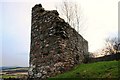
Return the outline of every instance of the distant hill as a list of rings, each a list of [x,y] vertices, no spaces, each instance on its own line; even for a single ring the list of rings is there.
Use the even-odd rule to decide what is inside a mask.
[[[14,67],[4,66],[2,67],[0,67],[0,70],[4,70],[9,69]]]
[[[25,67],[20,67],[8,66],[2,66],[4,67],[0,67],[0,70],[5,70],[18,68],[27,68]]]
[[[1,78],[10,80],[8,78],[18,78],[19,77],[27,76],[28,75],[28,67],[1,67],[2,72],[0,72],[1,75],[0,75],[0,80]],[[12,79],[12,80],[14,80],[14,79]],[[11,80],[11,79],[10,79]]]

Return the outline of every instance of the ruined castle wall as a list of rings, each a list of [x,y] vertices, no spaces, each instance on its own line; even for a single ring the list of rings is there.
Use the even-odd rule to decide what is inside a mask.
[[[75,66],[77,64],[83,63],[85,59],[85,57],[88,53],[88,42],[77,32],[67,23],[62,19],[59,16],[58,12],[55,10],[51,11],[47,11],[42,8],[41,4],[37,5],[35,5],[32,9],[32,16],[31,37],[30,62],[29,77],[32,78],[40,78],[38,79],[52,77],[56,75],[64,72],[69,70]]]

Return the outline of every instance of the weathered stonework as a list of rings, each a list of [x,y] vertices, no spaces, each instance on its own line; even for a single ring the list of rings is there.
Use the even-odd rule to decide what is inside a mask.
[[[29,74],[29,78],[36,78],[41,80],[46,78],[51,77],[69,70],[75,66],[77,64],[83,63],[85,60],[88,53],[88,42],[72,28],[71,27],[71,26],[62,19],[59,17],[59,13],[55,10],[49,11],[43,9],[40,3],[39,5],[35,5],[32,9],[32,19],[31,36],[31,41],[30,58],[30,63]]]

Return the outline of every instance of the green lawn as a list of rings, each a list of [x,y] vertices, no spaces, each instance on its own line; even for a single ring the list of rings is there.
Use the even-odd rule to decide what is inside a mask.
[[[62,74],[60,74],[52,78],[47,79],[50,80],[54,80],[52,79],[57,80],[59,79],[57,78],[74,78],[72,79],[77,78],[120,78],[119,76],[120,76],[118,72],[118,64],[120,64],[120,61],[103,61],[105,62],[100,62],[85,64],[81,64],[75,67],[75,68],[70,71],[66,72]]]

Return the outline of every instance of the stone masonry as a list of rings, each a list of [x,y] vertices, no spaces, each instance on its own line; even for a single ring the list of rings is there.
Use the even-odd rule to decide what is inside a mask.
[[[31,38],[30,57],[30,67],[28,72],[29,76],[29,78],[33,78],[33,80],[38,80],[45,79],[49,77],[53,77],[58,74],[62,73],[71,69],[76,65],[82,63],[86,60],[86,56],[88,55],[88,43],[81,35],[76,32],[76,30],[72,28],[69,24],[59,17],[59,13],[55,10],[48,11],[43,9],[41,4],[36,4],[32,9],[32,15]]]

